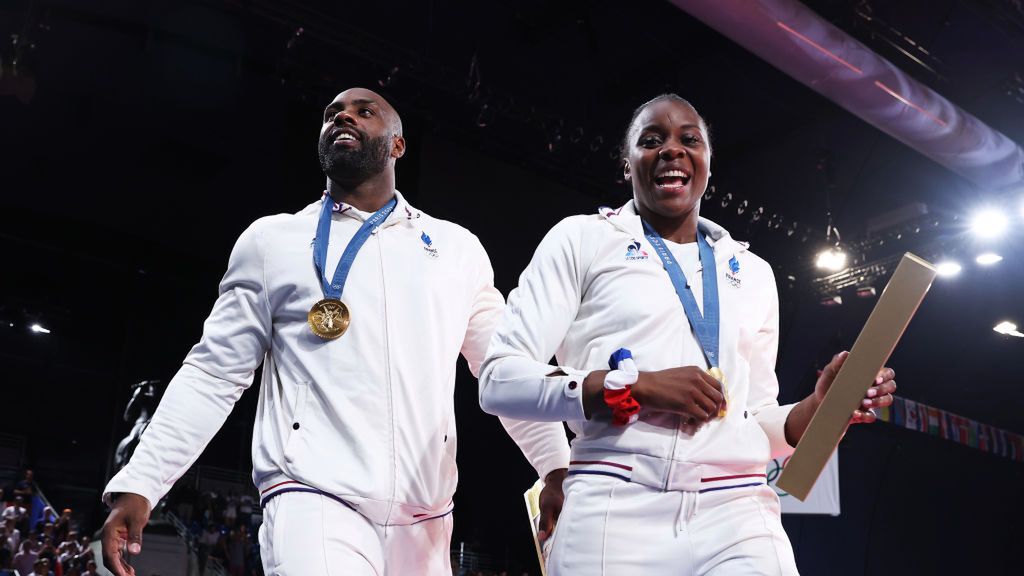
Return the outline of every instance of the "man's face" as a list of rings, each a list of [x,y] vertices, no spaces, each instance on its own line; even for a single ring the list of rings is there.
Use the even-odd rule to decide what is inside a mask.
[[[636,201],[651,212],[666,217],[679,217],[699,207],[700,200],[706,189],[710,172],[711,153],[705,126],[700,116],[692,107],[672,99],[664,99],[650,104],[642,111],[631,126],[628,140],[626,174],[631,181]]]
[[[353,88],[338,95],[325,109],[318,147],[321,166],[327,176],[336,181],[343,182],[359,181],[383,171],[393,159],[400,157],[404,152],[404,140],[396,130],[398,123],[394,110],[383,98],[372,91],[360,88]]]

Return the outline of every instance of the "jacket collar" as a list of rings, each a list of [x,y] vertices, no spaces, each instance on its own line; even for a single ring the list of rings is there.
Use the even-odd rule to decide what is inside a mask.
[[[394,210],[381,226],[385,227],[404,222],[410,222],[423,216],[422,212],[412,207],[401,193],[396,188],[395,193],[397,200],[397,204]],[[346,203],[341,203],[335,202],[333,211],[337,214],[343,214],[362,222],[365,218],[353,209],[354,207]],[[317,202],[310,206],[316,206],[315,210],[318,214],[320,207],[320,203],[327,194],[325,190],[320,202]]]
[[[725,228],[706,218],[699,217],[697,230],[703,233],[714,250],[716,262],[724,262],[736,254],[748,250],[749,243],[735,241]],[[619,229],[636,238],[644,237],[645,235],[641,219],[636,210],[635,203],[632,199],[617,209],[605,207],[598,208],[600,217]]]

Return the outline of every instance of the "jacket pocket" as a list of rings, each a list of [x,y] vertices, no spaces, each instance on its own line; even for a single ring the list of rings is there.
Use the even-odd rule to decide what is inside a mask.
[[[309,399],[309,383],[304,381],[296,383],[296,391],[294,403],[292,407],[290,428],[284,452],[285,460],[290,463],[292,463],[299,439],[303,433],[303,428],[305,425],[304,416]]]

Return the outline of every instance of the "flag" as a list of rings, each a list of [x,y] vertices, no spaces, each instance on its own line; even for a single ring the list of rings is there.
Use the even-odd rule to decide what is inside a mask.
[[[1015,450],[1014,459],[1019,462],[1024,462],[1024,437],[1014,434],[1012,440]]]
[[[928,432],[929,428],[929,418],[928,411],[929,407],[919,402],[917,406],[918,410],[918,430],[924,432]]]
[[[1007,443],[1006,432],[1002,429],[996,429],[997,442],[999,455],[1005,457],[1009,455],[1009,452]]]
[[[903,426],[905,421],[904,403],[904,399],[894,395],[893,403],[891,407],[892,423],[899,426]]]
[[[977,449],[987,452],[990,450],[990,439],[987,425],[979,423],[977,426],[978,430],[978,434]]]
[[[962,416],[956,416],[956,427],[959,428],[959,443],[966,445],[971,445],[971,421]]]
[[[928,406],[926,410],[928,421],[927,429],[929,434],[936,436],[940,435],[940,420],[941,416],[938,409]]]
[[[876,409],[877,419],[910,429],[923,432],[1018,462],[1024,462],[1024,435],[1018,434],[979,422],[933,407],[894,395],[892,405]]]
[[[877,411],[877,418],[882,421],[887,422],[891,422],[892,416],[890,406],[882,406]]]
[[[916,430],[918,429],[918,415],[916,402],[908,399],[904,401],[905,415],[904,422],[906,428]]]

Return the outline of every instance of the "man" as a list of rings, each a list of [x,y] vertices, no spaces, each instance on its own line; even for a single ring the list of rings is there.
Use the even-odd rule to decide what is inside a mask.
[[[206,530],[199,536],[199,565],[200,573],[204,573],[206,564],[212,552],[221,540],[221,535],[216,526],[212,522],[206,525]]]
[[[258,219],[238,240],[202,338],[170,384],[131,462],[110,481],[103,496],[113,507],[102,536],[106,566],[119,576],[135,573],[121,561],[140,550],[141,532],[152,506],[192,464],[252,379],[254,369],[263,361],[263,376],[253,444],[254,480],[261,493],[264,520],[259,537],[266,574],[449,575],[452,498],[456,484],[453,391],[457,355],[463,354],[475,375],[504,305],[485,252],[476,237],[457,225],[430,217],[411,206],[395,189],[395,164],[406,150],[400,117],[386,100],[372,91],[356,88],[340,93],[325,110],[319,144],[320,163],[328,178],[326,196],[296,214]],[[560,424],[504,423],[541,476],[568,465],[567,443]]]
[[[53,576],[53,573],[50,569],[50,562],[46,559],[39,559],[34,563],[33,567],[32,576]]]
[[[63,543],[65,541],[72,530],[72,510],[69,508],[64,508],[61,515],[54,524],[54,540],[59,543]]]
[[[13,503],[2,511],[2,519],[5,521],[9,519],[13,519],[16,527],[24,534],[30,531],[28,524],[28,511],[24,505],[23,496],[16,496]]]
[[[21,534],[15,525],[15,520],[11,518],[4,519],[4,527],[1,535],[3,541],[0,541],[0,567],[5,567],[8,563],[19,550],[21,541]]]
[[[39,560],[39,555],[34,548],[34,542],[30,539],[25,539],[21,541],[20,552],[13,557],[12,568],[20,574],[29,574],[33,571],[35,563]]]
[[[15,496],[22,496],[26,501],[30,501],[35,492],[34,475],[32,469],[26,469],[25,472],[24,478],[16,483],[14,490]]]

